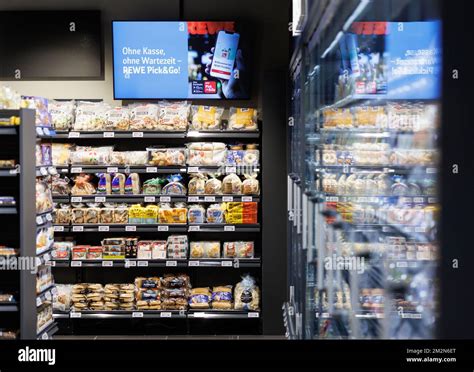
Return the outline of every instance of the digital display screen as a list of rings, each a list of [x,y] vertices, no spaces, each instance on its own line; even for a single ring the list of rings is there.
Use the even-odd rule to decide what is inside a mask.
[[[115,99],[248,99],[250,92],[248,73],[249,50],[246,46],[246,38],[236,22],[194,22],[174,21],[170,22],[146,21],[114,21],[112,25],[113,29],[113,39],[114,95]]]

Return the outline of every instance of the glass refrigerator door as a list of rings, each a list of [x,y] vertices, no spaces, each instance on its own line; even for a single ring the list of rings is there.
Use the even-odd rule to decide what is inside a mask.
[[[438,130],[440,125],[441,33],[437,1],[421,1],[378,0],[360,2],[349,12],[343,8],[339,14],[351,14],[337,22],[337,16],[315,47],[306,51],[305,83],[303,94],[306,160],[305,159],[303,212],[306,224],[303,245],[307,250],[307,259],[304,265],[306,294],[305,327],[313,338],[431,338],[435,336],[437,287],[436,276],[437,256],[438,184],[437,173],[440,154],[438,148]]]

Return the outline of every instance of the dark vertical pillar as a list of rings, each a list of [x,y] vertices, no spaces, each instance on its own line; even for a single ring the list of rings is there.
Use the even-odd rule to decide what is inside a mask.
[[[35,110],[20,110],[21,119],[19,148],[20,174],[20,204],[19,208],[20,218],[20,256],[30,259],[36,257],[36,213],[35,200],[36,196],[35,189],[36,165],[35,148],[36,141],[35,120]],[[37,334],[36,331],[37,317],[36,306],[36,275],[28,270],[21,270],[20,275],[20,337],[23,339],[35,339]]]
[[[262,163],[262,241],[263,262],[262,273],[263,333],[267,335],[284,335],[282,311],[282,304],[286,301],[287,285],[287,172],[286,166],[287,162],[286,156],[287,152],[286,128],[287,122],[286,103],[287,70],[265,72],[263,82],[263,94]]]

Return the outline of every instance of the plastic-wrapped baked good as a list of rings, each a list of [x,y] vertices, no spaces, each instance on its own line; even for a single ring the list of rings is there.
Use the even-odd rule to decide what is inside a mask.
[[[98,185],[96,190],[97,194],[109,195],[112,193],[111,190],[111,178],[110,174],[106,173],[101,173],[96,175],[99,177]]]
[[[34,109],[36,114],[35,117],[35,126],[51,127],[51,117],[48,110],[48,100],[45,98],[34,96],[21,96],[20,108],[25,108]]]
[[[190,279],[188,275],[186,274],[177,274],[179,275],[171,274],[165,274],[161,279],[161,283],[164,288],[184,288],[182,287],[189,288],[190,286]],[[184,236],[174,236],[173,238],[174,240],[178,239],[180,240],[186,238],[186,242],[188,237]]]
[[[71,305],[72,289],[72,285],[64,284],[56,284],[56,291],[53,297],[53,309],[57,311],[69,311]]]
[[[210,242],[204,241],[206,242],[190,242],[190,258],[220,258],[220,241],[208,241]]]
[[[223,257],[228,258],[254,258],[254,241],[236,241],[234,242],[224,242],[223,247]]]
[[[159,223],[166,224],[182,223],[186,223],[187,219],[187,208],[178,206],[172,207],[169,204],[163,203],[160,206],[158,213],[158,217]]]
[[[52,164],[56,166],[67,166],[69,163],[71,148],[74,146],[71,144],[53,143],[52,146]]]
[[[144,182],[143,185],[143,194],[148,195],[157,195],[161,194],[162,186],[164,182],[164,180],[158,177],[156,178],[150,179]]]
[[[156,224],[158,219],[158,214],[159,210],[158,206],[154,205],[147,205],[146,207],[142,209],[142,223],[147,224]]]
[[[77,146],[74,151],[70,151],[70,163],[76,165],[108,165],[110,162],[110,155],[113,150],[113,147],[91,147]]]
[[[147,277],[149,278],[141,277],[137,277],[135,280],[135,285],[137,289],[157,289],[161,287],[161,278],[157,277]]]
[[[175,174],[177,175],[171,175],[167,177],[167,179],[168,183],[162,188],[162,194],[165,195],[186,195],[186,188],[181,182],[183,179],[181,175],[179,174]]]
[[[110,109],[105,112],[105,117],[106,121],[104,130],[115,131],[124,131],[129,130],[130,126],[130,112],[128,108],[120,107],[116,107],[111,109]]]
[[[125,205],[121,204],[123,205],[118,205],[114,210],[114,220],[113,222],[117,224],[127,224],[128,220],[128,207],[125,203]]]
[[[187,302],[186,298],[167,298],[162,300],[162,304],[161,306],[163,310],[185,310],[187,307]]]
[[[248,108],[237,108],[231,107],[229,113],[228,130],[241,130],[254,131],[258,129],[257,120],[257,116],[258,114],[256,109]]]
[[[154,104],[147,104],[145,105],[141,105],[133,106],[130,113],[130,130],[134,131],[145,130],[156,130],[158,123],[158,105]]]
[[[205,218],[206,212],[205,208],[201,205],[200,205],[194,204],[196,205],[190,205],[188,208],[188,222],[192,224],[201,224],[205,222]]]
[[[103,258],[103,249],[100,245],[99,247],[89,247],[87,251],[87,259],[94,259],[98,260]]]
[[[191,291],[188,301],[189,305],[190,308],[195,309],[208,309],[211,298],[210,288],[193,288]]]
[[[113,178],[111,184],[111,190],[112,194],[124,195],[125,193],[125,183],[126,179],[125,175],[120,173],[116,173]]]
[[[72,249],[72,257],[71,255],[72,260],[85,260],[87,257],[87,253],[89,246],[74,246]]]
[[[148,289],[138,289],[135,293],[135,299],[137,302],[140,301],[159,301],[161,297],[160,294],[160,290],[147,288]]]
[[[254,174],[246,174],[244,175],[245,179],[242,183],[242,194],[247,195],[258,195],[260,191],[259,188],[259,182],[257,179],[257,175],[256,173]]]
[[[105,207],[100,209],[100,223],[103,224],[112,224],[114,221],[114,208],[109,207]]]
[[[188,250],[188,240],[186,235],[173,235],[168,237],[167,246],[167,257],[173,259],[183,259],[187,258]]]
[[[94,208],[90,207],[85,209],[85,214],[84,219],[85,223],[90,224],[98,224],[100,219],[99,220],[100,212],[101,214],[100,208]]]
[[[145,165],[148,163],[148,155],[147,151],[127,151],[129,152],[125,152],[125,163],[124,165],[134,166],[138,166]]]
[[[208,223],[212,223],[221,224],[225,222],[225,216],[224,218],[225,210],[225,205],[223,204],[212,204],[207,208],[206,215],[206,222]]]
[[[216,178],[216,175],[209,175],[211,176],[205,183],[205,194],[222,194],[222,182]]]
[[[188,193],[191,195],[195,195],[204,194],[205,192],[205,185],[207,177],[203,174],[202,173],[198,173],[192,175],[190,180],[188,184]]]
[[[152,257],[152,241],[147,241],[143,240],[138,242],[137,251],[137,258],[139,259],[150,260]]]
[[[224,165],[226,156],[226,145],[223,143],[202,143],[196,142],[187,144],[188,150],[188,165],[193,166],[220,166]]]
[[[156,166],[168,166],[177,165],[181,166],[185,165],[186,161],[185,150],[184,148],[147,148],[148,156],[148,164]]]
[[[77,176],[76,176],[74,180],[75,184],[74,185],[71,189],[71,194],[74,195],[90,195],[95,194],[96,190],[95,188],[90,181],[91,181],[91,176],[87,174],[81,174]]]
[[[69,179],[65,177],[66,178],[62,178],[58,175],[54,175],[53,177],[52,175],[52,186],[51,184],[52,190],[52,194],[55,195],[69,195],[71,191],[71,187],[69,184]]]
[[[165,241],[153,241],[152,244],[152,259],[166,259],[167,251],[167,242]]]
[[[242,145],[232,145],[227,152],[226,156],[226,160],[225,162],[227,166],[240,166],[243,164],[243,160],[245,153],[245,152]]]
[[[235,287],[234,293],[235,307],[234,305],[235,310],[250,310],[254,311],[259,310],[260,294],[259,288],[256,286],[254,278],[250,276],[245,276]]]
[[[73,123],[74,119],[75,104],[74,101],[61,101],[49,100],[48,104],[48,108],[51,116],[52,123],[52,127],[56,130],[66,130],[70,129]]]
[[[139,195],[140,193],[140,179],[138,174],[136,173],[131,173],[127,178],[125,182],[124,190],[125,194]]]
[[[56,260],[66,260],[70,258],[71,251],[73,246],[73,242],[59,242],[55,241],[53,245],[53,250],[51,254],[52,258]]]
[[[35,188],[36,194],[36,213],[42,213],[51,210],[53,206],[52,195],[50,187],[48,183],[43,179],[37,179]]]
[[[217,309],[224,310],[232,309],[232,303],[233,299],[232,292],[232,286],[228,285],[229,286],[220,286],[212,288],[212,293],[211,298],[212,302],[211,304],[213,309]]]
[[[241,194],[242,188],[242,181],[241,181],[239,176],[238,176],[234,173],[228,175],[223,179],[222,184],[222,190],[223,194],[227,194],[236,195]]]
[[[248,166],[255,166],[259,164],[259,150],[255,147],[258,145],[252,145],[248,144],[246,147],[245,153],[242,160],[243,160],[243,165]]]
[[[161,131],[184,131],[187,129],[190,106],[186,101],[178,102],[168,102],[162,101],[159,105],[158,122],[157,129]]]
[[[111,107],[107,104],[102,102],[98,103],[90,102],[78,102],[76,109],[76,116],[73,128],[76,131],[100,131],[106,129],[106,113]]]
[[[223,108],[211,106],[192,106],[192,118],[190,127],[191,129],[200,131],[203,130],[217,130],[221,129],[221,121],[224,110]]]
[[[139,224],[143,223],[143,221],[142,217],[143,211],[141,210],[145,209],[139,204],[135,204],[135,205],[130,206],[128,210],[128,223],[131,224]]]
[[[86,220],[85,218],[86,216],[86,212],[87,208],[73,208],[72,211],[72,221],[70,221],[74,224],[84,224]]]

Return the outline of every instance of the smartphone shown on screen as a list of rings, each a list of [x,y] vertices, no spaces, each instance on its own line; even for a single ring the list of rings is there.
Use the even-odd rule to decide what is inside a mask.
[[[240,34],[223,31],[219,31],[216,43],[212,62],[210,70],[210,75],[214,77],[229,80],[231,76],[237,52]]]

